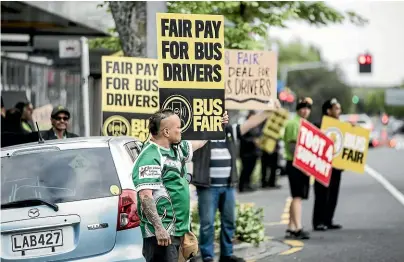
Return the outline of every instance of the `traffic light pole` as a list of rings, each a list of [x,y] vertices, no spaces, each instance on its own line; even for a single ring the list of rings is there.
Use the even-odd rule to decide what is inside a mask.
[[[323,62],[306,62],[308,63],[303,63],[292,65],[284,65],[281,70],[281,79],[283,82],[285,86],[287,86],[288,74],[290,72],[295,71],[299,71],[311,69],[323,68],[323,67],[327,66],[327,63]],[[294,111],[293,110],[292,104],[289,109],[290,112]],[[283,106],[285,106],[284,102],[283,104],[282,102]]]
[[[300,71],[305,70],[322,68],[328,65],[324,62],[306,62],[308,63],[303,63],[292,65],[284,65],[281,70],[281,79],[283,82],[285,86],[287,86],[288,74],[289,72],[296,71]]]

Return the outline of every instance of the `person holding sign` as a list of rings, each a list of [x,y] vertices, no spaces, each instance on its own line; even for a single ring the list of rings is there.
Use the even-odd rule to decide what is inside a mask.
[[[238,175],[236,163],[237,157],[236,145],[235,142],[252,129],[258,126],[269,117],[270,112],[266,111],[252,115],[242,124],[227,125],[225,128],[226,136],[225,140],[211,140],[200,150],[195,153],[193,159],[193,184],[197,187],[198,203],[198,209],[200,220],[200,236],[199,240],[202,258],[204,262],[210,261],[214,261],[214,224],[216,211],[219,209],[221,216],[220,258],[219,262],[243,262],[244,259],[233,256],[233,238],[235,230],[235,187],[238,181]],[[280,106],[280,102],[276,100],[273,110],[277,110]]]
[[[298,169],[293,166],[293,161],[297,138],[298,136],[301,118],[307,119],[310,115],[313,102],[311,98],[303,98],[298,101],[296,108],[297,114],[295,118],[289,121],[286,125],[284,135],[286,159],[287,163],[286,170],[288,175],[292,200],[290,207],[290,219],[286,237],[288,238],[292,237],[298,239],[309,239],[310,237],[308,232],[303,230],[301,219],[302,215],[302,199],[304,200],[308,199],[310,185],[308,176]]]
[[[333,218],[337,204],[339,192],[342,170],[332,168],[330,183],[328,188],[316,181],[314,186],[315,198],[313,212],[312,224],[315,231],[324,231],[328,229],[340,229],[343,227],[337,224],[333,224]],[[341,107],[337,99],[333,98],[334,99],[327,100],[322,106],[322,114],[337,119],[339,119],[341,112]],[[321,124],[320,122],[317,126],[320,128]]]
[[[174,262],[179,260],[179,249],[185,238],[196,238],[190,231],[190,196],[185,163],[191,161],[194,151],[204,146],[207,141],[181,141],[181,120],[174,111],[167,109],[161,109],[149,118],[149,130],[152,137],[149,141],[145,142],[141,151],[134,164],[132,176],[134,185],[138,195],[138,207],[142,234],[144,239],[143,244],[143,254],[147,262]],[[226,112],[221,120],[223,124],[228,124],[228,117]],[[196,249],[193,255],[197,254],[197,244]]]

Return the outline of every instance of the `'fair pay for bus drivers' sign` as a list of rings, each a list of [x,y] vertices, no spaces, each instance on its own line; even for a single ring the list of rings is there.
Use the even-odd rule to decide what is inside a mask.
[[[157,68],[157,60],[153,59],[148,59],[124,57],[102,56],[102,102],[103,122],[102,133],[106,136],[132,136],[144,141],[148,134],[148,117],[159,109],[159,98]]]
[[[334,141],[334,149],[333,167],[338,169],[347,170],[359,173],[364,173],[369,143],[369,139],[370,131],[364,128],[340,121],[336,119],[324,116],[322,121],[321,130]]]
[[[182,124],[182,131],[183,139],[224,139],[225,135],[221,121],[225,109],[224,100],[224,17],[217,15],[199,15],[158,13],[156,17],[159,73],[160,103],[161,108],[170,108],[180,117]]]
[[[332,164],[334,148],[333,141],[323,133],[316,127],[307,121],[302,119],[300,123],[300,127],[295,149],[294,156],[293,165],[297,168],[306,173],[313,176],[316,180],[328,188],[332,170]]]
[[[225,50],[226,77],[225,82],[225,91],[226,107],[227,109],[246,110],[257,110],[263,108],[270,108],[277,96],[277,78],[277,58],[275,52],[261,51],[233,50]]]

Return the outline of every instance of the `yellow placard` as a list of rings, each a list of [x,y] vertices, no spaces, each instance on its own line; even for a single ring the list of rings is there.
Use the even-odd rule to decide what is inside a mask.
[[[157,31],[158,62],[159,66],[159,84],[161,88],[208,89],[224,89],[224,16],[218,15],[203,15],[183,14],[157,13],[156,17]]]
[[[159,109],[159,102],[158,69],[157,60],[151,59],[124,57],[104,56],[102,58],[102,111],[107,112],[136,113],[149,114],[153,113]]]
[[[225,50],[225,61],[226,69],[225,90],[226,108],[228,109],[247,110],[259,110],[263,108],[271,108],[268,104],[273,102],[277,96],[277,57],[275,52],[271,51],[259,51],[237,50]]]
[[[261,149],[268,153],[273,153],[276,147],[277,140],[281,138],[282,131],[289,117],[289,112],[285,109],[281,108],[274,112],[273,112],[267,120],[263,128],[261,136],[259,140],[259,144]]]
[[[334,141],[334,146],[335,150],[332,165],[334,168],[351,171],[359,173],[364,173],[364,172],[369,144],[370,131],[364,128],[358,126],[354,126],[350,123],[342,122],[336,119],[326,116],[324,116],[322,120],[321,130]]]

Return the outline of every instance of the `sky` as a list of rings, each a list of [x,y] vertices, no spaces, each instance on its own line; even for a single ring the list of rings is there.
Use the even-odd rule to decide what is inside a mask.
[[[326,61],[333,64],[338,63],[339,67],[343,69],[345,80],[348,84],[357,86],[382,87],[386,87],[397,86],[404,82],[404,1],[327,1],[329,5],[339,10],[352,10],[369,20],[369,23],[364,27],[360,27],[347,23],[317,28],[304,23],[289,23],[287,29],[272,28],[269,36],[279,38],[285,41],[291,41],[295,39],[301,39],[302,42],[313,44],[320,49],[323,57]],[[357,60],[358,55],[367,51],[373,56],[372,75],[359,74]]]

